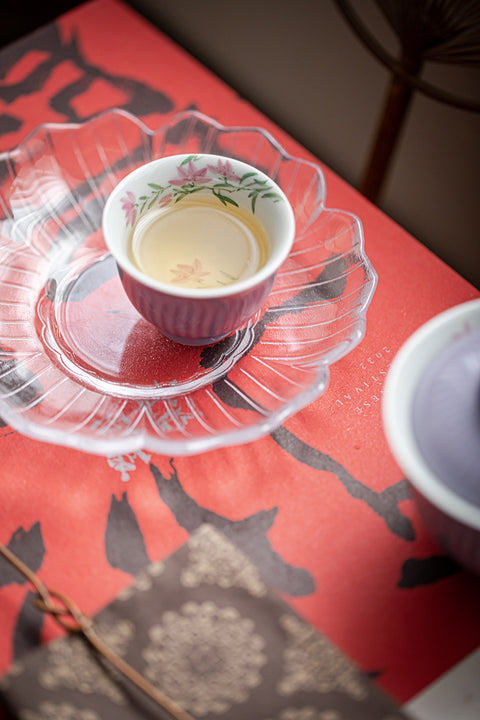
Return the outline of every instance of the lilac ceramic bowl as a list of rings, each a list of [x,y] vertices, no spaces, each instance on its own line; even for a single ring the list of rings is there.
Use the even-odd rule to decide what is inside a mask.
[[[186,345],[204,345],[217,342],[243,325],[261,308],[271,289],[277,270],[289,254],[295,234],[294,214],[288,199],[278,185],[256,168],[238,160],[211,154],[167,156],[142,165],[123,178],[108,198],[103,212],[103,232],[107,246],[116,262],[123,286],[130,300],[139,312],[169,338]],[[150,210],[174,206],[180,210],[186,199],[195,195],[195,199],[204,198],[220,207],[238,207],[252,213],[264,227],[269,242],[265,263],[250,276],[220,287],[183,287],[154,279],[144,272],[132,261],[129,249],[132,233],[138,222]]]
[[[480,298],[454,307],[433,318],[418,329],[406,342],[395,357],[386,380],[383,399],[383,417],[386,436],[393,454],[409,481],[420,512],[427,528],[449,554],[470,570],[480,574]]]

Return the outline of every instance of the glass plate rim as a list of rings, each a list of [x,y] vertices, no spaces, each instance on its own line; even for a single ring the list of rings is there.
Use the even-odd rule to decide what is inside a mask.
[[[119,454],[117,446],[122,445],[123,454],[146,449],[163,455],[174,454],[180,456],[197,454],[223,447],[248,443],[265,436],[324,393],[329,384],[331,365],[356,347],[364,337],[366,329],[366,313],[374,294],[378,280],[377,273],[365,252],[363,227],[357,215],[343,209],[338,211],[350,216],[358,222],[360,230],[360,243],[359,248],[363,266],[368,273],[369,291],[345,349],[335,358],[335,348],[319,361],[315,362],[317,371],[312,382],[297,395],[281,407],[255,423],[208,437],[196,437],[177,440],[164,439],[150,433],[144,428],[138,429],[131,436],[111,439],[95,438],[44,427],[18,414],[12,405],[0,397],[0,415],[10,426],[22,434],[33,439],[104,456],[114,456]],[[316,216],[325,210],[335,210],[325,206],[326,192],[326,180],[319,164],[289,153],[270,131],[255,125],[224,125],[215,119],[197,110],[185,110],[167,115],[164,122],[152,129],[144,121],[130,112],[120,108],[110,108],[82,122],[44,122],[35,127],[14,148],[0,152],[0,160],[13,159],[38,134],[58,129],[75,131],[108,116],[120,115],[137,125],[142,132],[151,138],[177,122],[194,117],[220,131],[234,132],[249,131],[260,133],[287,160],[300,161],[314,170],[320,183],[321,195]],[[89,445],[88,449],[84,446],[87,440]]]

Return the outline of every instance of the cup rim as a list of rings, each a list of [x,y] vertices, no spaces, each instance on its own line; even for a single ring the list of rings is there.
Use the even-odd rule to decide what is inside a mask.
[[[133,170],[120,180],[108,197],[103,210],[102,219],[102,228],[104,239],[108,249],[117,263],[123,271],[133,278],[139,283],[152,289],[174,297],[196,299],[196,300],[227,297],[240,294],[250,290],[260,285],[274,274],[288,257],[295,237],[295,219],[293,209],[285,193],[274,180],[256,167],[239,159],[212,153],[195,153],[197,157],[229,161],[238,167],[243,166],[245,170],[252,169],[263,179],[267,180],[282,198],[281,205],[283,209],[285,226],[282,236],[283,240],[279,248],[271,254],[264,265],[251,276],[243,280],[218,288],[186,288],[162,282],[144,273],[131,262],[126,253],[113,242],[107,231],[107,226],[109,214],[114,203],[131,182],[145,173],[146,168],[174,158],[180,161],[188,157],[194,153],[169,154],[143,164]]]
[[[480,531],[480,508],[457,494],[443,483],[433,472],[421,453],[415,438],[412,425],[411,406],[413,396],[422,373],[437,352],[445,346],[449,330],[453,331],[469,319],[474,318],[480,328],[480,298],[454,306],[434,317],[418,328],[406,341],[395,356],[386,378],[383,395],[382,408],[384,431],[394,457],[413,487],[433,505],[447,515],[463,524]]]

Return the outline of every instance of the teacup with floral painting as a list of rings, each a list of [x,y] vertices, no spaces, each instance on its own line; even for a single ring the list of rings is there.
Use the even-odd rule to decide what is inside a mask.
[[[103,215],[103,230],[106,243],[116,262],[124,289],[136,309],[167,336],[184,344],[201,345],[216,342],[245,324],[264,303],[273,284],[276,272],[288,255],[294,238],[295,226],[293,211],[285,194],[273,180],[256,168],[236,159],[210,154],[187,154],[163,157],[141,166],[122,179],[108,198]]]

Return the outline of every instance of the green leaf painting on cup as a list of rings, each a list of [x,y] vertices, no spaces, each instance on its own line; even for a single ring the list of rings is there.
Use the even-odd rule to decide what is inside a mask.
[[[218,159],[217,164],[209,164],[202,167],[197,164],[201,157],[197,155],[189,155],[176,167],[177,175],[169,180],[167,184],[163,185],[153,182],[148,183],[148,189],[137,198],[130,190],[121,200],[121,205],[124,212],[127,225],[134,225],[138,216],[155,206],[163,207],[177,202],[198,192],[210,192],[222,205],[239,207],[239,203],[231,196],[239,192],[245,193],[250,201],[250,208],[254,215],[258,198],[277,202],[281,200],[281,196],[273,190],[268,180],[261,179],[256,171],[249,171],[240,176],[235,171],[231,161]]]

